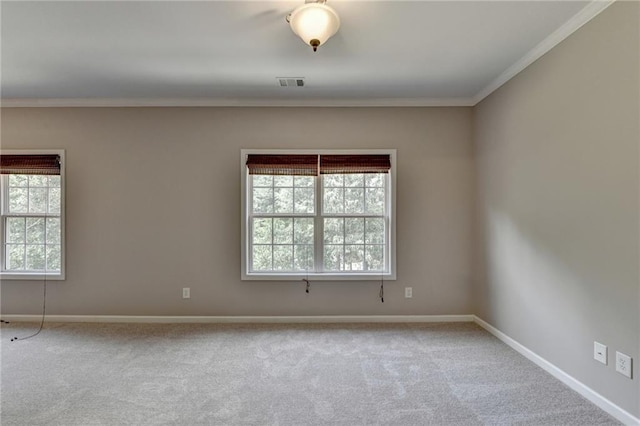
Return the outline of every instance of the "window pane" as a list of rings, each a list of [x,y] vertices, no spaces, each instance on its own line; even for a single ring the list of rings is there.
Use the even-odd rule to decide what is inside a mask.
[[[363,187],[364,185],[364,175],[362,174],[346,174],[344,177],[344,185],[347,187]]]
[[[9,175],[9,186],[19,186],[24,187],[28,186],[28,176],[26,175],[13,174]]]
[[[28,178],[30,187],[46,187],[48,184],[48,176],[44,175],[29,175]]]
[[[366,270],[382,271],[384,268],[384,246],[380,245],[367,245],[366,248],[365,258],[366,262]]]
[[[28,206],[28,189],[24,188],[9,188],[9,212],[14,213],[26,213]]]
[[[45,245],[26,245],[26,270],[45,270]]]
[[[274,204],[276,213],[293,213],[293,188],[277,188],[274,190],[275,202]]]
[[[253,181],[252,182],[254,187],[271,187],[273,184],[273,176],[263,175],[253,175],[252,177]]]
[[[274,176],[274,186],[279,187],[292,187],[293,185],[293,176]]]
[[[313,244],[314,240],[314,222],[313,218],[294,218],[294,243],[299,244]]]
[[[367,218],[366,223],[365,236],[366,234],[365,243],[383,244],[385,236],[384,227],[384,219],[380,218]]]
[[[253,218],[253,224],[252,228],[253,232],[252,240],[254,244],[272,244],[272,218]]]
[[[49,213],[55,214],[59,214],[60,212],[61,189],[57,188],[49,188]]]
[[[364,218],[345,218],[345,244],[360,244],[364,243]]]
[[[324,212],[329,214],[334,213],[344,213],[344,188],[329,188],[324,190],[323,207]]]
[[[272,270],[272,246],[268,245],[254,245],[253,250],[252,269],[256,271],[268,271]]]
[[[283,271],[289,271],[293,270],[293,245],[283,245],[281,246],[274,246],[273,251],[274,270]]]
[[[57,271],[61,270],[61,251],[59,245],[49,245],[46,247],[47,265],[47,270],[52,271]]]
[[[273,218],[273,226],[274,244],[293,244],[293,218]],[[275,257],[274,260],[275,263]]]
[[[343,187],[344,185],[344,175],[338,174],[326,174],[328,175],[323,175],[323,181],[324,187]]]
[[[344,266],[345,270],[360,271],[364,270],[364,245],[345,245],[345,264]]]
[[[294,186],[299,187],[313,187],[314,181],[314,177],[310,176],[295,176],[294,179]]]
[[[48,185],[50,186],[48,187],[54,187],[59,188],[61,185],[61,181],[60,176],[56,175],[54,176],[50,176],[48,177],[49,181]]]
[[[29,188],[29,213],[46,213],[47,209],[48,188]]]
[[[25,218],[7,218],[7,241],[10,243],[25,243]]]
[[[274,202],[273,197],[273,189],[269,188],[254,188],[253,193],[253,213],[273,213],[273,206]]]
[[[324,221],[324,244],[342,244],[344,241],[344,218],[325,218]]]
[[[314,271],[314,246],[309,244],[305,244],[303,245],[294,245],[294,270],[299,271]]]
[[[45,225],[44,218],[26,218],[26,240],[27,244],[44,244],[45,240]]]
[[[344,269],[344,257],[343,250],[344,246],[340,245],[325,245],[324,250],[324,269],[329,272],[336,271],[340,271]]]
[[[366,174],[365,177],[366,186],[369,187],[383,187],[384,185],[384,180],[385,174]]]
[[[345,213],[364,213],[364,189],[352,189],[348,188],[350,189],[345,189]]]
[[[295,213],[307,213],[311,214],[314,213],[314,192],[313,188],[295,188],[294,190],[295,204],[294,209]]]
[[[384,214],[384,204],[385,200],[384,193],[384,188],[366,188],[366,212],[370,214]]]
[[[46,244],[59,244],[61,241],[61,235],[60,218],[47,218],[46,223]]]
[[[9,244],[6,249],[7,251],[7,264],[6,266],[7,270],[24,270],[25,266],[24,256],[25,252],[25,246],[21,245]]]

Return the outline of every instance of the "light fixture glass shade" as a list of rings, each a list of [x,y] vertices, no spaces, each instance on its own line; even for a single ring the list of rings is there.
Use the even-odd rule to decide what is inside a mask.
[[[295,9],[289,16],[289,22],[294,33],[300,37],[305,43],[312,46],[316,50],[318,46],[322,45],[332,36],[336,33],[340,25],[340,21],[339,17],[333,8],[321,3],[307,3]]]

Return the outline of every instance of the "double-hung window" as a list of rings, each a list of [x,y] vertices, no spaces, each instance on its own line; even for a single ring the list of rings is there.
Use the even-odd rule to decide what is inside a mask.
[[[49,279],[64,279],[64,196],[63,151],[17,151],[3,150],[0,159],[0,180],[1,210],[0,233],[1,244],[0,267],[0,277],[7,279],[38,279],[46,276]]]
[[[395,150],[317,151],[243,150],[241,155],[243,187],[242,261],[242,278],[249,280],[279,280],[307,278],[317,280],[350,280],[395,279],[395,224],[394,220]]]

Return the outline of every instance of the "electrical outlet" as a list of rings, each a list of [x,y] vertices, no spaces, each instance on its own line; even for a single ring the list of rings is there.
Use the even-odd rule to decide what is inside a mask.
[[[621,374],[629,378],[632,378],[632,358],[625,354],[616,351],[616,371]]]
[[[190,297],[190,288],[183,288],[182,291],[182,298],[185,299],[189,299]]]
[[[607,346],[600,343],[596,341],[594,341],[594,359],[606,365],[607,365]]]
[[[405,287],[405,298],[412,298],[412,287]]]

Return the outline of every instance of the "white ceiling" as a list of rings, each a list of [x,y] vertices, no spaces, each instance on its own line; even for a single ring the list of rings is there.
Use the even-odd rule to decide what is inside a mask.
[[[1,5],[1,85],[3,103],[59,104],[242,105],[332,104],[393,105],[473,105],[602,10],[611,1],[370,1],[328,0],[328,4],[340,14],[341,30],[315,53],[291,32],[284,16],[305,1],[235,1],[73,1],[69,2],[3,1]],[[280,88],[275,77],[305,77],[305,88]]]

